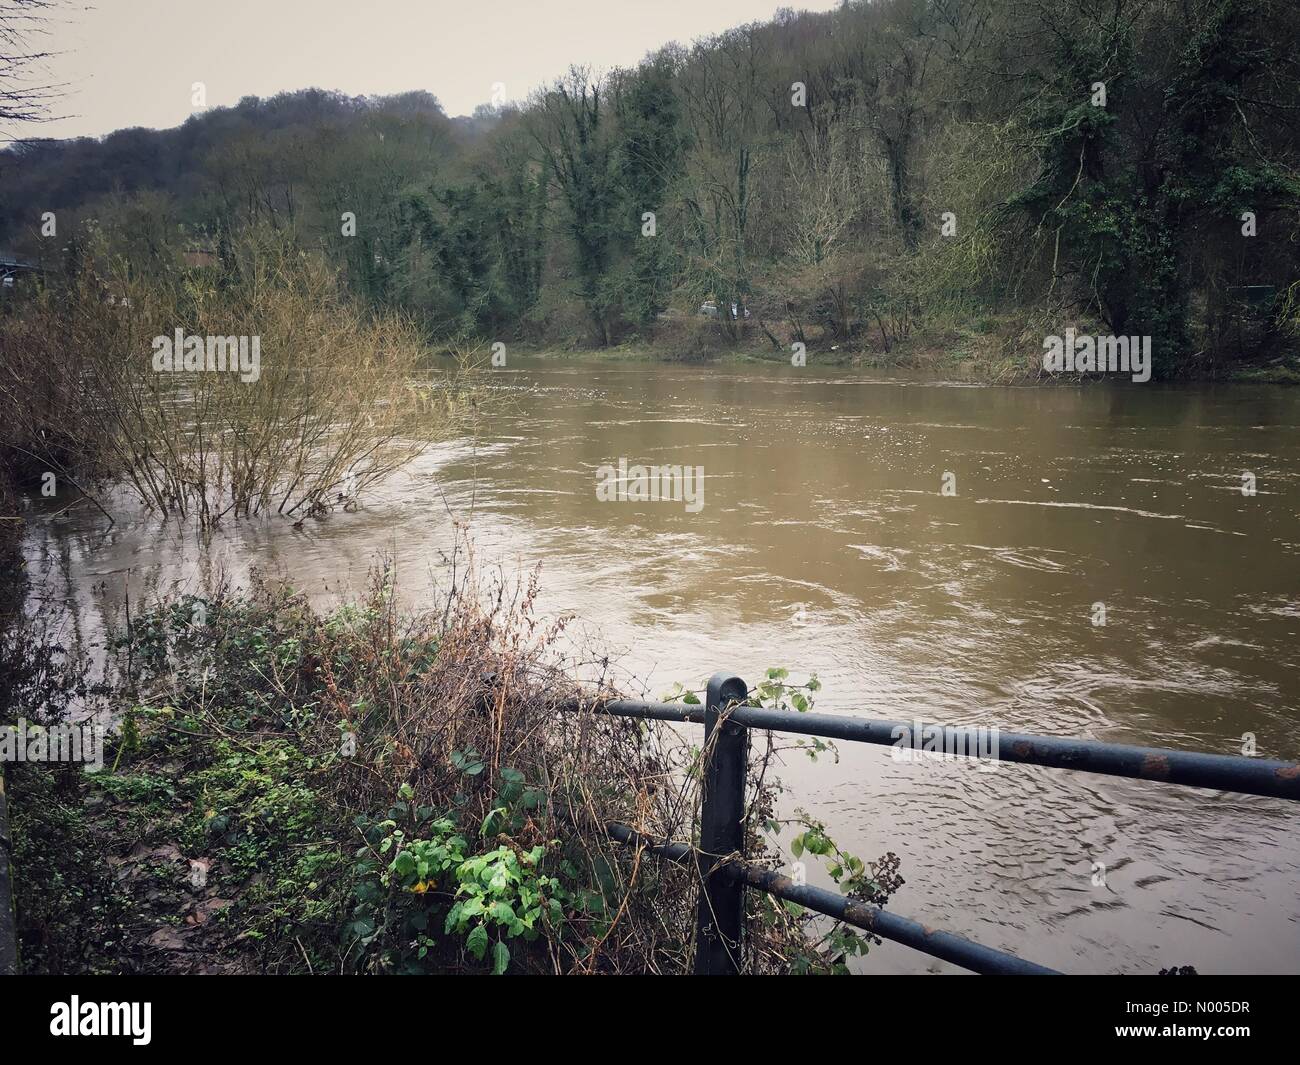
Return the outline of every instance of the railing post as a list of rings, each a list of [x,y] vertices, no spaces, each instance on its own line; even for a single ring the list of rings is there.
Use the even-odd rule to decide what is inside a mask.
[[[746,700],[748,687],[740,677],[721,671],[711,677],[707,686],[703,780],[698,867],[701,885],[697,910],[695,971],[697,975],[735,975],[739,970],[743,926],[744,886],[742,878],[728,879],[710,875],[723,857],[734,854],[743,858],[745,793],[749,740],[748,729],[720,718],[723,711]]]

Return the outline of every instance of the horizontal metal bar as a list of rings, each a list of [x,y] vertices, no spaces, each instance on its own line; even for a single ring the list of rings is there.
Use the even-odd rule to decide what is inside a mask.
[[[641,845],[648,851],[670,861],[685,864],[691,860],[695,849],[686,843],[659,842],[625,824],[617,822],[611,822],[606,825],[607,833],[618,842],[630,845]]]
[[[1022,763],[1231,792],[1300,800],[1300,765],[1281,761],[1155,748],[998,731],[989,761]],[[887,746],[900,746],[900,737],[911,737],[915,723],[739,706],[730,711],[729,719],[747,727]],[[618,716],[697,723],[704,722],[704,706],[629,700],[616,700],[586,708]],[[975,757],[971,738],[980,726],[923,725],[936,729],[935,748],[962,757]],[[983,729],[987,741],[993,730]]]
[[[705,724],[705,705],[651,702],[636,700],[611,700],[601,704],[593,705],[587,704],[582,708],[616,716]],[[570,703],[568,708],[576,708],[576,704]]]
[[[775,870],[733,860],[719,867],[716,875],[741,878],[749,886],[860,928],[881,938],[901,943],[928,955],[943,959],[977,973],[989,975],[1060,975],[1057,971],[900,916],[873,905],[839,895],[821,888],[798,884]],[[622,843],[645,846],[645,850],[684,865],[693,861],[695,849],[683,843],[659,842],[622,823],[609,823],[606,827],[610,836]]]
[[[988,975],[1061,975],[1057,971],[900,916],[873,905],[854,900],[811,885],[799,885],[777,871],[734,862],[728,869],[739,867],[746,884],[863,929],[882,938],[901,943],[926,954],[946,960],[977,973]]]

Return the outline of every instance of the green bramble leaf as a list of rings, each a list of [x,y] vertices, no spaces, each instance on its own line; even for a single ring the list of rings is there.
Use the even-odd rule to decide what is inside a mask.
[[[485,956],[488,946],[488,936],[484,925],[478,924],[467,938],[466,943],[467,948],[476,959],[481,961]]]

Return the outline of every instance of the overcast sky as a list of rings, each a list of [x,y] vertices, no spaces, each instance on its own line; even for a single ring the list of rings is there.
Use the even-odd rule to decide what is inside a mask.
[[[191,115],[191,84],[204,82],[209,106],[231,105],[244,95],[269,96],[284,90],[317,87],[358,95],[389,94],[421,88],[435,94],[450,115],[465,114],[491,99],[493,82],[504,83],[506,99],[520,99],[576,62],[601,69],[631,65],[668,41],[684,42],[749,21],[769,19],[780,7],[830,11],[840,0],[610,0],[92,0],[70,0],[43,46],[61,52],[48,64],[51,78],[68,84],[59,119],[23,133],[54,137],[98,135],[126,126],[171,127]]]

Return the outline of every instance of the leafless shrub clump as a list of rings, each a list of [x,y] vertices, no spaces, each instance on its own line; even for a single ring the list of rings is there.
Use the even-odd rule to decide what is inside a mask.
[[[332,272],[319,258],[296,250],[278,234],[254,231],[243,236],[218,274],[177,272],[138,277],[90,242],[64,284],[52,285],[0,324],[0,345],[6,353],[0,384],[0,443],[29,464],[86,484],[105,478],[121,478],[145,504],[164,514],[195,517],[206,527],[230,515],[311,513],[342,497],[345,501],[418,455],[431,441],[459,432],[473,403],[463,374],[440,375],[432,386],[418,386],[412,376],[423,350],[418,333],[404,318],[389,314],[367,314],[342,294]],[[158,370],[155,337],[174,345],[178,336],[259,339],[256,375],[229,368]]]

